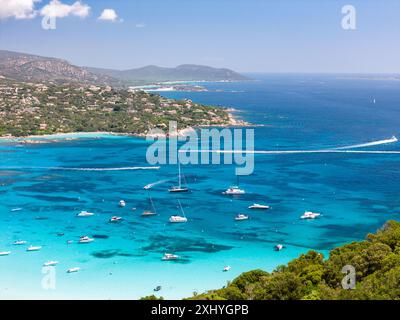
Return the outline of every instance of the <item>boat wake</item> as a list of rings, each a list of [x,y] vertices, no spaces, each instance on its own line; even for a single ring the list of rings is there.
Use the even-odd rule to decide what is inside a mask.
[[[147,185],[142,188],[146,190],[150,189],[155,186],[159,184],[161,184],[166,182],[169,180],[161,180],[156,182],[148,184]]]
[[[398,142],[398,140],[394,135],[393,137],[389,139],[379,140],[371,142],[360,144],[353,145],[335,148],[337,150],[342,150],[359,148],[366,147],[375,146],[380,145],[393,143]]]
[[[1,170],[8,169],[16,169],[33,170],[37,169],[38,170],[43,170],[41,169],[49,170],[70,171],[121,171],[142,170],[157,170],[161,168],[158,166],[151,166],[147,167],[141,166],[143,167],[125,167],[103,168],[96,168],[74,167],[10,167],[4,168],[6,167],[0,167]]]
[[[369,154],[400,154],[400,151],[394,151],[372,150],[352,150],[359,148],[368,147],[386,144],[398,142],[398,140],[394,135],[392,138],[365,143],[347,146],[340,147],[336,147],[324,149],[306,150],[210,150],[191,150],[191,152],[206,153],[219,153],[258,154],[270,154],[274,155],[279,154],[298,154],[333,153],[346,153]],[[179,152],[188,152],[186,150]]]

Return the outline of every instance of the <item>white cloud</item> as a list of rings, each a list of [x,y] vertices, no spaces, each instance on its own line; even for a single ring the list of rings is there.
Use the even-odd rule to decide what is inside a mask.
[[[99,20],[108,21],[113,21],[113,22],[117,20],[118,18],[118,16],[115,10],[113,9],[104,9],[101,14],[98,18]]]
[[[33,18],[36,14],[34,7],[34,3],[41,0],[0,0],[0,19],[4,19],[13,17],[16,19],[26,19]]]
[[[46,16],[60,18],[66,17],[70,15],[75,16],[81,17],[83,18],[88,16],[90,11],[90,7],[88,5],[84,4],[79,1],[77,1],[71,5],[65,4],[58,0],[53,0],[41,9],[40,14]]]

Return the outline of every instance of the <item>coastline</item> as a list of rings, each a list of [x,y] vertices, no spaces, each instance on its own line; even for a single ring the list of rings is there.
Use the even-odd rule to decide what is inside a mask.
[[[104,137],[117,136],[123,137],[124,136],[142,138],[150,137],[155,138],[182,137],[194,130],[201,128],[221,128],[244,127],[253,127],[258,126],[237,118],[232,114],[239,111],[233,108],[227,108],[229,122],[225,124],[203,125],[193,126],[178,130],[176,135],[169,135],[166,133],[159,133],[155,134],[143,133],[138,134],[100,131],[88,132],[69,132],[38,135],[18,136],[18,137],[6,134],[7,135],[0,136],[0,143],[5,142],[28,144],[35,144],[50,143],[64,141],[71,141],[86,138],[92,138],[96,139]]]

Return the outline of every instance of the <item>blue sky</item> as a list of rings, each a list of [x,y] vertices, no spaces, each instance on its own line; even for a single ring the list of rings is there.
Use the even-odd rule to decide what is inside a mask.
[[[40,11],[51,0],[43,0],[33,3],[34,14],[16,18],[11,7],[6,13],[4,3],[12,0],[0,0],[0,48],[4,49],[64,58],[74,64],[109,68],[126,69],[152,64],[164,66],[174,66],[185,63],[192,63],[231,68],[243,72],[344,72],[389,73],[400,72],[400,1],[396,0],[269,0],[101,0],[81,0],[80,5],[90,7],[88,14],[71,12],[62,18],[56,18],[56,30],[44,30],[41,26],[42,17]],[[345,30],[341,27],[342,5],[351,4],[356,8],[356,30]],[[104,9],[113,9],[118,16],[114,21],[98,19]],[[60,0],[63,4],[72,5],[76,0]]]

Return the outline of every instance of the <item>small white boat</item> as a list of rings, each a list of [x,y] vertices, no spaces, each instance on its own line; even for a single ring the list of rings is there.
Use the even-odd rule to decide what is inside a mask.
[[[282,244],[278,244],[275,246],[275,250],[277,251],[281,251],[284,247]]]
[[[119,206],[121,207],[125,207],[126,206],[126,202],[124,200],[120,200],[119,202]]]
[[[182,216],[172,216],[169,218],[169,222],[174,223],[185,223],[187,222],[187,218]]]
[[[145,211],[140,215],[144,217],[145,217],[157,215],[157,213],[152,211]]]
[[[316,213],[309,211],[307,211],[299,218],[304,219],[314,219],[320,216],[322,214],[320,213]]]
[[[20,211],[23,209],[21,208],[14,208],[10,210],[12,211],[10,212],[15,212]]]
[[[27,241],[21,240],[16,240],[18,241],[14,241],[13,244],[14,245],[23,245],[27,243]]]
[[[1,253],[0,251],[0,256],[7,256],[11,254],[11,251],[2,251]]]
[[[30,251],[28,252],[33,251],[38,251],[43,247],[39,246],[29,246],[27,249],[27,251]]]
[[[122,217],[116,216],[114,216],[110,218],[110,222],[118,222],[122,220]]]
[[[79,242],[80,243],[89,243],[94,241],[94,239],[87,236],[81,236]]]
[[[87,211],[82,211],[76,215],[79,217],[87,217],[92,216],[95,214]]]
[[[224,272],[230,271],[231,269],[231,267],[229,266],[225,266],[223,269]]]
[[[162,260],[166,261],[167,260],[175,260],[179,259],[179,256],[174,254],[169,253],[165,253],[163,257],[162,256]]]
[[[249,216],[242,214],[238,214],[235,218],[236,221],[241,221],[250,219],[249,218]]]
[[[78,267],[74,267],[69,269],[68,268],[67,273],[74,273],[79,271],[81,269]]]
[[[259,203],[254,203],[254,204],[249,206],[248,208],[250,209],[254,209],[265,210],[270,209],[270,206],[266,205],[258,204]]]
[[[227,190],[223,192],[223,194],[228,195],[241,195],[245,194],[245,190],[241,189],[237,186],[232,186],[227,189]]]
[[[55,266],[60,263],[57,261],[53,261],[51,260],[46,262],[42,265],[45,266]]]

